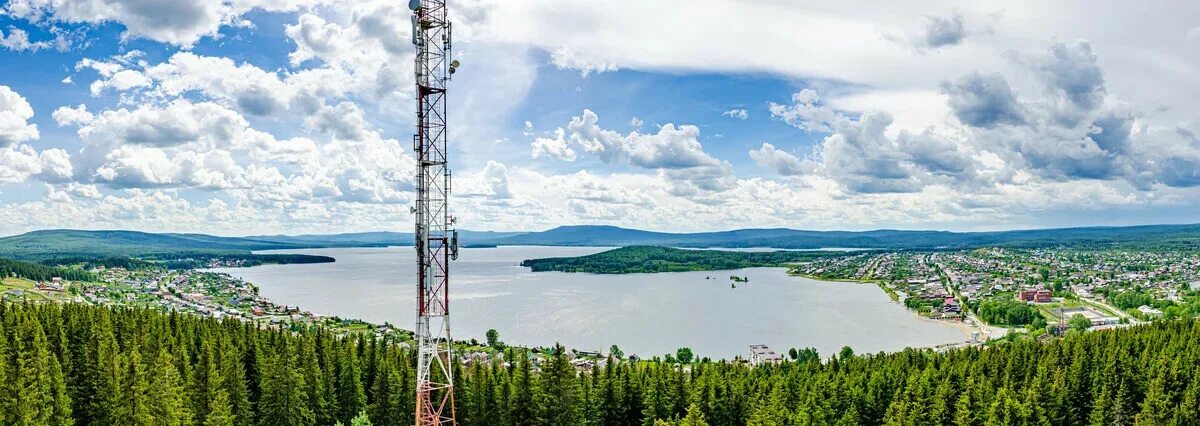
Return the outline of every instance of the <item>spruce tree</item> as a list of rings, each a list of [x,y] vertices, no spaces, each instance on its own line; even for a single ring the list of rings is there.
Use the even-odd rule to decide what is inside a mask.
[[[11,329],[5,322],[8,318],[0,316],[0,422],[11,423],[10,414],[14,412],[17,401],[16,397],[19,393],[19,387],[12,381],[8,380],[10,368],[15,368],[12,358],[17,349],[10,349],[8,334]],[[0,304],[1,309],[6,304]],[[8,317],[11,318],[11,312]]]
[[[623,416],[622,409],[617,391],[618,381],[614,374],[615,357],[610,357],[610,362],[606,363],[603,376],[601,379],[601,389],[599,399],[597,412],[599,417],[598,422],[600,426],[614,426],[622,424]]]
[[[218,389],[213,392],[212,397],[208,404],[209,411],[204,421],[204,426],[232,426],[236,424],[228,393],[225,389]]]
[[[304,426],[314,424],[313,412],[308,408],[304,390],[306,386],[303,375],[295,362],[295,354],[290,350],[286,339],[281,339],[278,352],[265,356],[262,378],[262,395],[259,404],[259,424],[264,425],[295,426]]]
[[[361,379],[356,349],[351,345],[346,345],[347,347],[338,359],[337,403],[338,403],[337,417],[340,422],[347,423],[365,409],[366,399]]]
[[[466,398],[455,400],[458,408],[456,412],[459,416],[463,424],[468,425],[481,424],[490,414],[488,410],[488,402],[491,392],[491,383],[483,363],[475,362],[470,367],[468,371],[469,377],[460,377],[456,384],[456,389],[461,389]]]
[[[516,370],[512,377],[509,407],[512,425],[517,426],[531,425],[537,423],[538,411],[534,397],[535,391],[535,386],[533,381],[532,368],[527,350],[514,350],[513,353],[518,357]]]
[[[119,360],[119,347],[109,317],[110,313],[106,311],[99,314],[93,333],[95,337],[93,348],[95,355],[94,363],[91,368],[92,386],[88,391],[93,393],[92,402],[89,409],[91,420],[98,424],[107,425],[120,424],[119,415],[121,404],[120,398],[124,385],[121,381],[121,370]]]
[[[622,369],[622,382],[625,390],[623,403],[625,414],[625,423],[634,425],[643,423],[645,418],[644,414],[645,410],[644,399],[644,382],[640,379],[640,375],[636,379],[634,375],[636,371],[635,367],[631,367]]]
[[[410,400],[404,392],[404,387],[401,382],[400,374],[390,359],[384,359],[376,376],[376,385],[373,393],[375,398],[371,405],[369,413],[373,423],[382,425],[405,424],[408,419],[407,413],[411,412]]]
[[[1172,417],[1171,409],[1173,405],[1170,399],[1166,385],[1166,371],[1161,371],[1151,382],[1145,398],[1142,403],[1141,411],[1135,417],[1135,425],[1144,426],[1149,426],[1166,425],[1171,423]]]
[[[671,386],[669,382],[668,372],[669,368],[665,364],[660,363],[648,369],[649,374],[647,378],[649,382],[644,391],[644,416],[647,422],[657,419],[667,419],[672,418],[672,409],[674,402],[672,398]]]
[[[53,395],[53,406],[50,424],[58,426],[69,426],[75,423],[73,416],[72,402],[67,389],[64,374],[56,357],[52,356],[49,359],[51,366],[51,388]]]
[[[221,339],[220,348],[220,363],[221,389],[225,391],[227,400],[230,408],[231,420],[236,424],[247,424],[253,421],[253,408],[250,402],[250,392],[246,380],[246,370],[242,362],[240,351],[231,343],[229,338]]]
[[[372,422],[366,412],[360,412],[358,415],[351,419],[350,426],[372,426]]]
[[[135,425],[152,425],[156,423],[150,408],[155,402],[150,399],[150,386],[140,354],[135,344],[123,357],[124,375],[124,394],[120,416],[120,424]]]
[[[336,341],[327,332],[317,333],[315,345],[319,362],[322,367],[323,378],[321,382],[324,394],[321,399],[325,405],[319,413],[318,424],[328,424],[336,421],[338,414],[338,408],[337,363],[336,359],[340,356],[340,350],[336,345]]]
[[[49,359],[54,356],[49,352],[47,343],[41,324],[28,312],[18,329],[17,355],[10,384],[12,385],[10,392],[15,392],[17,402],[11,407],[13,411],[7,416],[11,424],[28,425],[50,424],[54,412],[54,390]]]
[[[317,424],[327,424],[334,421],[334,415],[330,408],[332,402],[326,399],[328,394],[326,387],[331,385],[326,382],[324,373],[322,371],[320,361],[316,347],[318,343],[316,339],[308,339],[301,343],[302,347],[300,356],[305,378],[305,382],[308,386],[306,390],[307,405],[313,413]]]
[[[771,389],[768,398],[759,401],[746,424],[756,426],[779,425],[787,423],[787,419],[791,416],[791,412],[786,408],[783,393],[781,387],[777,385]],[[822,421],[818,420],[814,423]]]
[[[153,403],[148,407],[156,425],[179,426],[192,424],[192,417],[185,393],[185,383],[176,367],[173,357],[165,348],[160,348],[151,370],[151,383],[149,397]]]
[[[541,425],[550,426],[562,426],[579,424],[581,418],[579,389],[575,369],[571,364],[566,354],[566,349],[560,344],[555,346],[554,353],[541,374],[539,399],[541,399],[539,419]]]
[[[686,416],[678,423],[681,426],[708,426],[704,416],[699,408],[696,404],[692,404],[688,407]]]
[[[835,426],[853,426],[862,424],[862,422],[858,411],[854,406],[850,406],[837,421]],[[817,424],[815,423],[796,423],[799,424]]]
[[[1013,393],[1006,388],[1001,388],[996,395],[995,400],[991,405],[988,414],[988,419],[984,422],[985,426],[999,426],[1025,424],[1028,418],[1026,408],[1014,397]]]
[[[210,406],[217,392],[222,389],[223,383],[212,342],[207,337],[203,342],[199,352],[198,362],[193,369],[193,374],[191,386],[192,406],[192,412],[197,423],[204,423],[211,408]]]
[[[1178,407],[1174,411],[1174,423],[1178,425],[1183,425],[1200,424],[1200,381],[1195,378],[1188,383],[1182,394]]]
[[[511,424],[511,415],[508,402],[510,397],[511,386],[510,384],[511,378],[509,373],[510,369],[505,367],[501,361],[497,360],[490,365],[493,382],[491,399],[495,405],[495,411],[489,419],[493,424],[506,425]]]

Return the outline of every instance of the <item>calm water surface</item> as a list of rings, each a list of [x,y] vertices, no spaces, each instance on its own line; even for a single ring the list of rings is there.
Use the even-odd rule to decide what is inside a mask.
[[[786,275],[783,268],[753,268],[731,271],[612,275],[548,272],[533,273],[518,264],[528,258],[585,255],[605,250],[592,247],[500,247],[463,249],[458,261],[452,264],[451,298],[452,334],[457,338],[482,340],[487,329],[496,328],[505,342],[526,345],[548,345],[557,341],[578,349],[605,349],[616,343],[627,354],[663,354],[687,345],[704,357],[727,358],[745,353],[750,344],[766,344],[780,352],[792,347],[816,347],[825,357],[848,345],[860,353],[961,341],[963,333],[946,325],[920,320],[873,285],[818,281]],[[216,269],[257,284],[264,296],[279,304],[297,305],[314,313],[359,318],[372,322],[389,322],[409,329],[415,318],[415,253],[412,247],[349,248],[273,251],[269,252],[326,255],[338,259],[335,263]],[[747,276],[751,281],[731,289],[729,275]]]

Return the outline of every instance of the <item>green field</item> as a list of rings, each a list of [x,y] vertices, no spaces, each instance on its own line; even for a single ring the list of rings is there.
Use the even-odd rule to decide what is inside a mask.
[[[1069,309],[1083,307],[1090,308],[1106,316],[1119,316],[1108,309],[1096,304],[1076,299],[1068,299],[1064,298],[1053,302],[1034,305],[1042,316],[1046,318],[1047,322],[1053,323],[1059,320],[1058,308]]]
[[[13,289],[29,290],[34,288],[36,284],[34,281],[22,278],[13,278],[8,278],[0,279],[0,286],[2,286],[4,290]]]
[[[59,297],[51,297],[39,291],[33,290],[37,283],[28,279],[11,277],[0,280],[0,290],[6,292],[15,289],[24,291],[24,296],[30,300],[38,301],[59,300]]]

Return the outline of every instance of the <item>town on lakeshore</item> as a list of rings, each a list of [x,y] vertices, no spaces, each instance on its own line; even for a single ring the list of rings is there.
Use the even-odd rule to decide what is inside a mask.
[[[992,248],[962,250],[906,251],[847,251],[782,265],[789,273],[822,280],[873,283],[916,315],[963,329],[964,340],[938,345],[937,350],[988,344],[995,339],[1049,339],[1069,333],[1124,327],[1157,320],[1194,316],[1199,308],[1196,289],[1200,288],[1200,256],[1186,251],[1156,251]],[[280,305],[260,295],[256,285],[226,273],[209,272],[204,269],[248,266],[244,259],[216,259],[200,264],[184,262],[201,268],[119,267],[69,265],[65,268],[90,273],[94,280],[68,280],[58,276],[35,281],[10,273],[1,280],[6,301],[76,303],[109,306],[135,306],[252,323],[261,328],[296,329],[317,326],[325,327],[341,335],[366,333],[403,342],[412,338],[411,331],[388,324],[372,324],[358,319],[316,314],[301,306]],[[483,345],[475,339],[461,341],[462,362],[469,363],[503,355],[495,341]],[[576,348],[576,366],[583,370],[606,360],[600,348]],[[754,345],[740,359],[753,363],[785,359],[765,345]],[[731,283],[748,283],[746,277],[730,275]],[[796,348],[775,348],[788,352],[795,359]]]
[[[1071,330],[1105,329],[1141,323],[1164,317],[1177,318],[1195,314],[1194,296],[1200,284],[1200,258],[1193,253],[1114,250],[1088,251],[1065,249],[1027,249],[981,248],[960,251],[874,253],[856,254],[813,261],[791,267],[790,272],[823,279],[849,280],[878,283],[884,291],[921,315],[932,319],[961,322],[976,328],[971,340],[997,336],[990,331],[1000,326],[1027,332],[1031,336],[1044,338]]]

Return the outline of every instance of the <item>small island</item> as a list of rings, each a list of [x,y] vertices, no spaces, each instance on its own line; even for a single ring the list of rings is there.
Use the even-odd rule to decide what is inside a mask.
[[[729,270],[753,267],[780,267],[796,263],[835,256],[839,253],[815,251],[792,251],[746,252],[739,251],[682,249],[656,246],[629,246],[585,256],[529,259],[520,263],[535,272],[553,271],[616,274]]]

